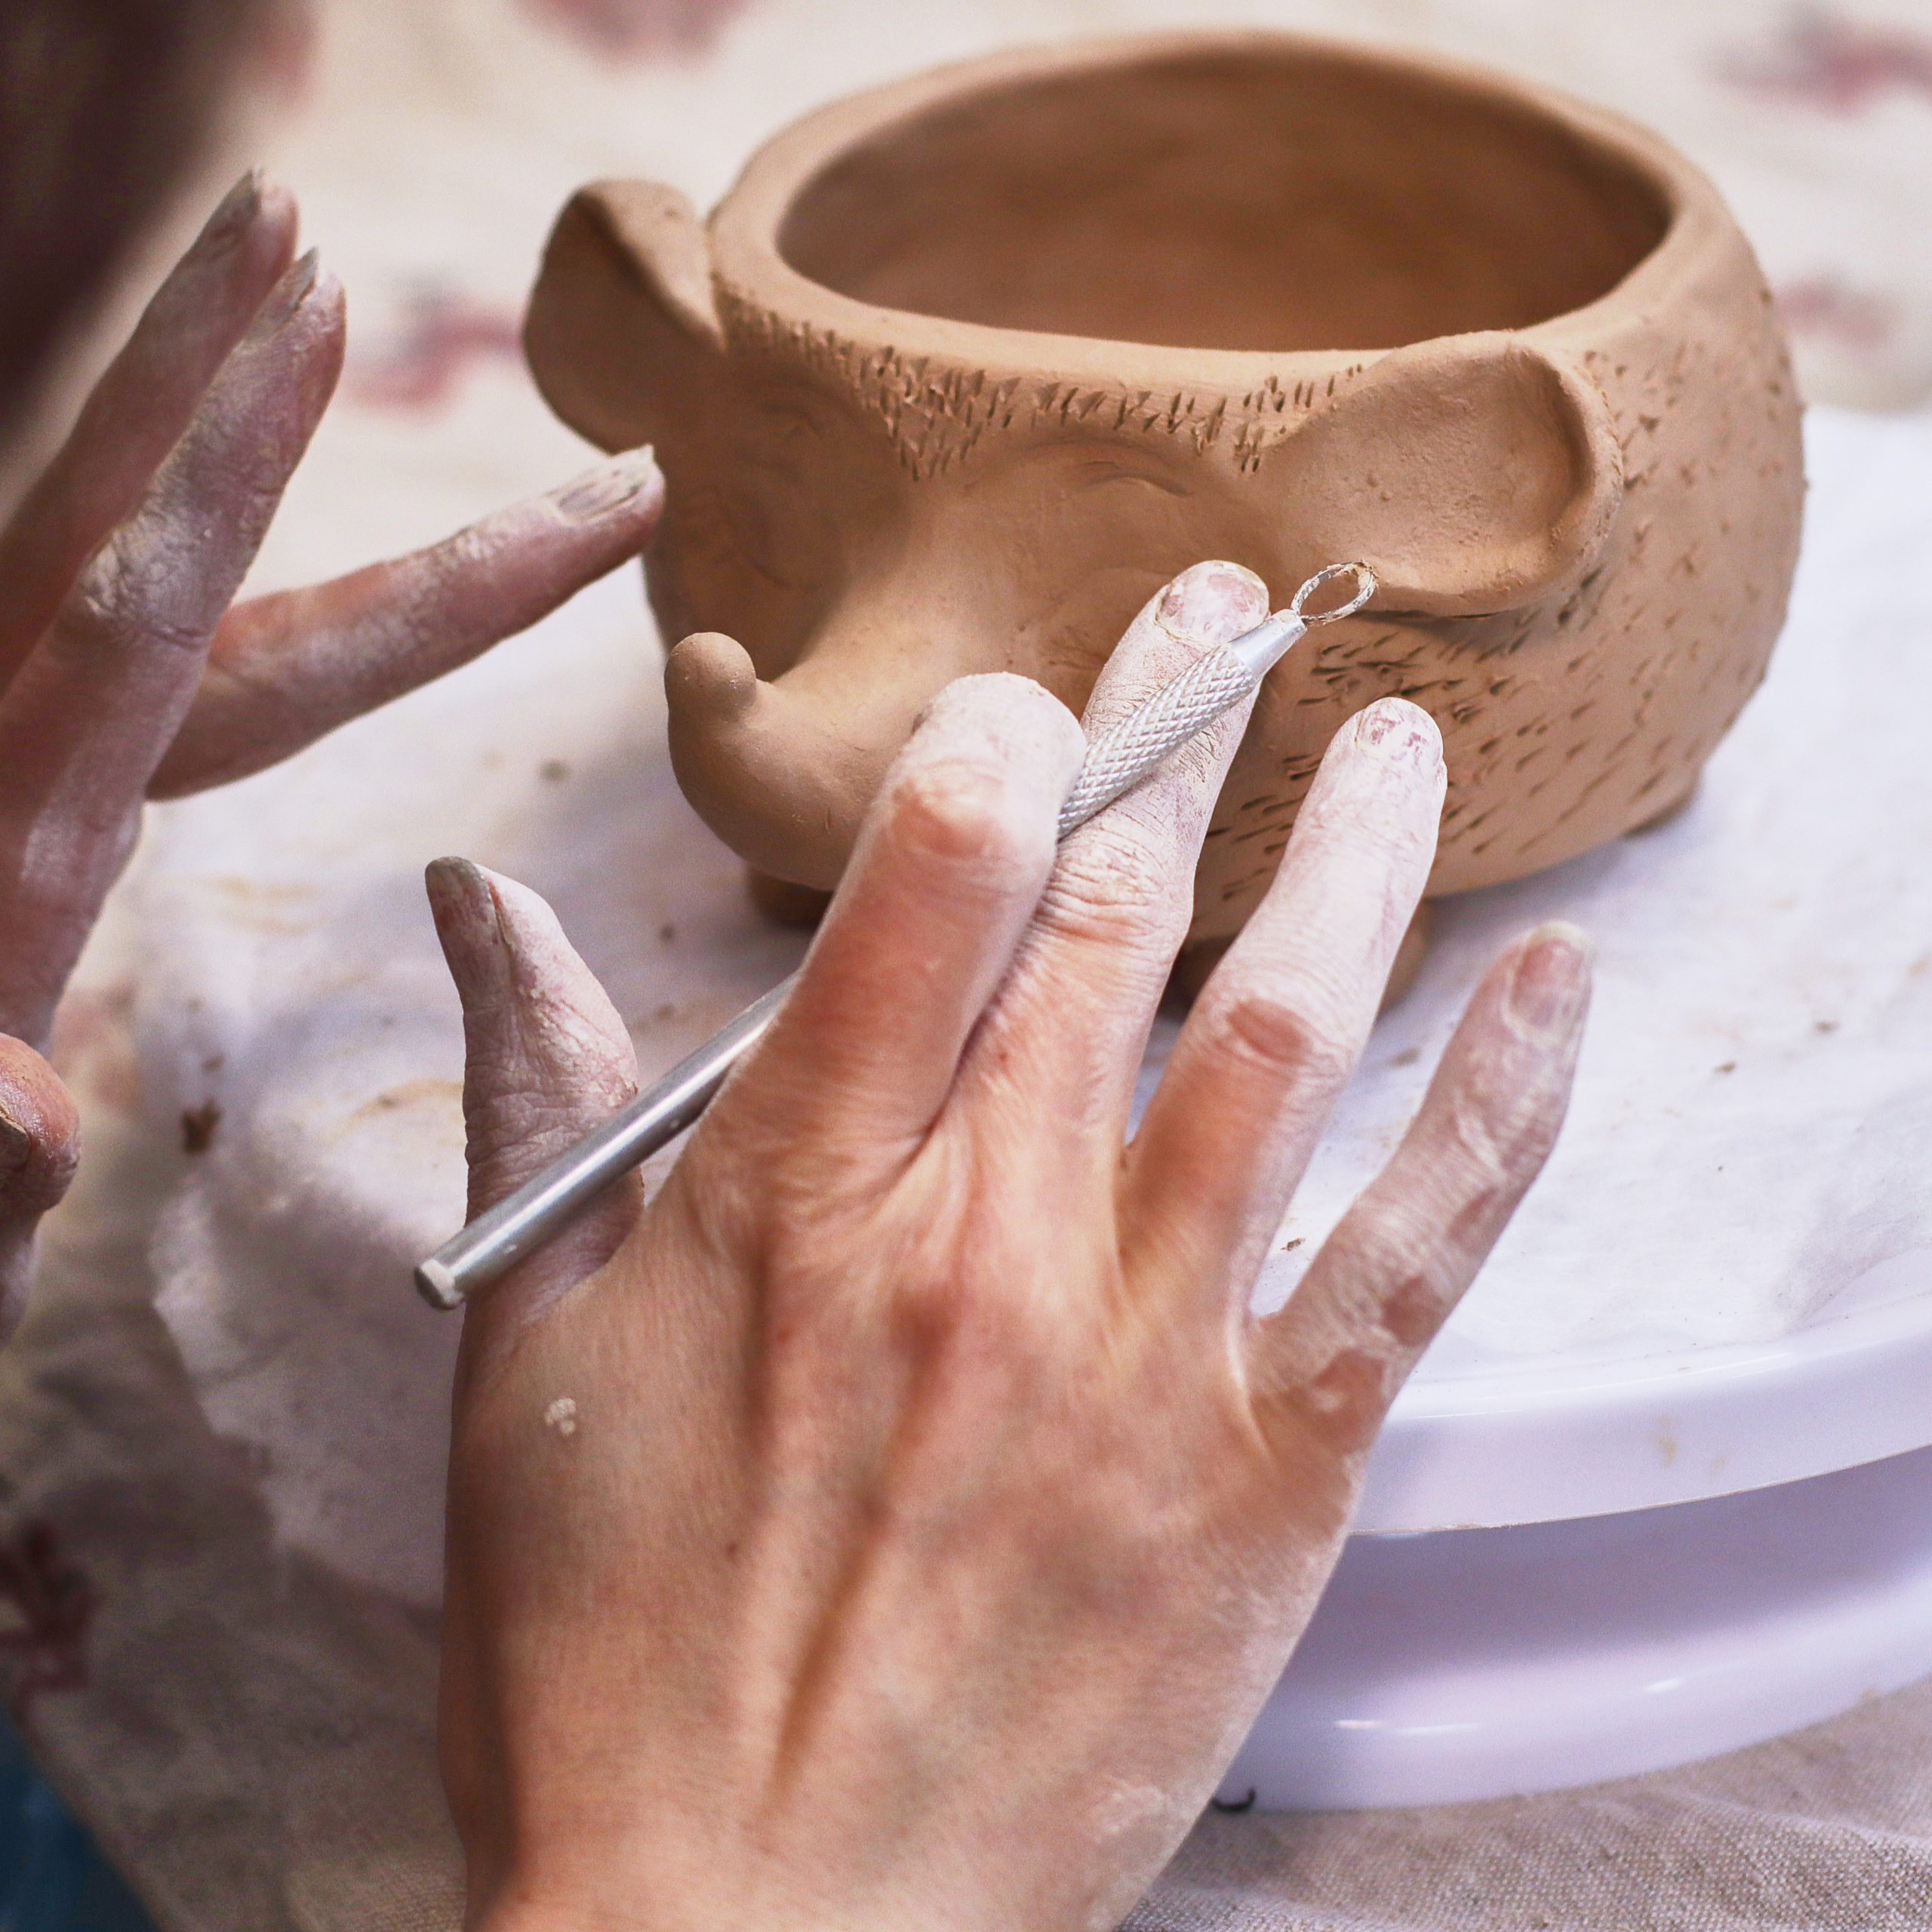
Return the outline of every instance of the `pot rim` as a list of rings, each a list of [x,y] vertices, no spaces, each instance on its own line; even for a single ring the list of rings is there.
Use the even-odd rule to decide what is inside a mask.
[[[1367,367],[1394,348],[1250,350],[1159,345],[1012,328],[870,304],[838,291],[795,269],[778,249],[785,217],[811,182],[841,155],[884,130],[969,96],[1062,75],[1100,73],[1179,57],[1249,54],[1316,56],[1407,76],[1537,115],[1629,168],[1656,193],[1666,217],[1660,238],[1616,283],[1589,303],[1508,333],[1557,346],[1588,344],[1614,310],[1662,303],[1696,268],[1712,239],[1737,231],[1709,178],[1662,137],[1614,111],[1487,65],[1339,36],[1258,29],[1168,32],[1032,45],[944,65],[845,97],[791,122],[754,152],[709,220],[712,260],[720,291],[755,311],[858,346],[1005,374],[1049,371],[1094,386],[1173,388],[1177,356],[1192,365],[1185,386],[1249,392],[1272,377]]]

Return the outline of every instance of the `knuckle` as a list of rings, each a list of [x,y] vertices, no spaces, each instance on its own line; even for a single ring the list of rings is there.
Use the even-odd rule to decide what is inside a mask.
[[[142,645],[198,654],[208,641],[206,628],[190,614],[171,610],[170,583],[151,566],[140,546],[122,533],[111,539],[78,582],[63,614],[61,629],[68,643],[88,654],[122,653]]]
[[[1393,1278],[1381,1287],[1378,1315],[1380,1326],[1405,1352],[1419,1352],[1440,1326],[1453,1300],[1443,1278],[1445,1271],[1430,1257],[1414,1260],[1410,1266],[1392,1269]]]
[[[1220,1029],[1235,1053],[1262,1071],[1282,1078],[1337,1088],[1346,1081],[1352,1059],[1337,1035],[1340,1029],[1302,1001],[1275,988],[1247,985],[1229,993],[1220,1017]]]
[[[1452,1118],[1453,1142],[1463,1195],[1475,1198],[1513,1198],[1522,1192],[1541,1168],[1555,1140],[1558,1122],[1534,1095],[1501,1118],[1479,1100],[1460,1096]]]
[[[895,783],[888,811],[894,841],[912,858],[952,869],[989,870],[1001,876],[1050,848],[1050,827],[1030,824],[1005,774],[978,764],[949,761],[923,764],[905,773]]]
[[[1140,938],[1178,939],[1177,928],[1184,916],[1173,857],[1121,828],[1109,826],[1083,839],[1063,854],[1041,906],[1043,918],[1058,931],[1077,937],[1111,941]]]

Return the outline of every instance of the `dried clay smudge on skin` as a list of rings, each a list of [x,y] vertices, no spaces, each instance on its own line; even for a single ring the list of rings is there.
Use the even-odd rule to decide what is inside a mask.
[[[1236,633],[1263,620],[1268,612],[1267,586],[1253,571],[1235,563],[1214,560],[1195,565],[1171,583],[1161,596],[1156,611],[1156,622],[1163,632],[1180,641],[1202,646],[1217,645],[1229,635],[1231,625]]]
[[[561,1437],[568,1438],[574,1435],[577,1429],[577,1406],[574,1398],[564,1395],[552,1401],[545,1411],[543,1419],[545,1426],[553,1430]]]

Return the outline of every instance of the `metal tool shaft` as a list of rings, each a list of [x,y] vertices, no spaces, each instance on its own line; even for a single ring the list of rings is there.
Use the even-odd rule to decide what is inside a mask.
[[[453,1311],[565,1226],[594,1195],[666,1145],[701,1116],[733,1068],[767,1031],[799,976],[795,972],[752,1004],[662,1079],[464,1229],[414,1270],[417,1288],[434,1308]],[[1177,749],[1250,693],[1309,626],[1350,614],[1373,594],[1375,580],[1364,565],[1331,565],[1303,583],[1289,605],[1230,643],[1212,648],[1092,743],[1057,821],[1060,840],[1146,777]],[[1310,617],[1302,614],[1305,600],[1319,587],[1346,572],[1355,574],[1358,594],[1346,605]]]

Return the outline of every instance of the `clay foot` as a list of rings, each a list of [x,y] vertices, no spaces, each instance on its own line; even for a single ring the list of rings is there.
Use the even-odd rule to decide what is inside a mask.
[[[1688,810],[1697,797],[1701,783],[1701,774],[1681,795],[1631,829],[1626,836],[1633,836],[1660,829],[1672,823]]]
[[[1162,1004],[1171,1014],[1186,1011],[1234,940],[1230,936],[1205,940],[1184,948],[1177,958],[1168,981]],[[1400,944],[1390,971],[1380,1011],[1386,1012],[1404,995],[1417,977],[1427,953],[1434,916],[1432,903],[1426,900],[1420,904]]]
[[[782,928],[801,931],[815,931],[831,900],[831,893],[783,879],[748,864],[745,871],[748,891],[753,904],[763,915]]]

